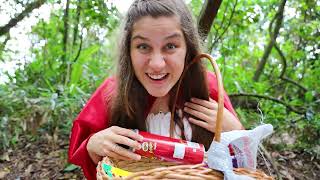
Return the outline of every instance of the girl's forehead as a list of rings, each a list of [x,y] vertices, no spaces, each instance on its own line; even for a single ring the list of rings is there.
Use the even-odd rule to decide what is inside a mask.
[[[180,23],[179,18],[175,17],[176,16],[166,17],[160,17],[154,18],[150,16],[147,16],[140,19],[133,24],[132,38],[133,40],[135,36],[140,36],[145,37],[154,35],[161,36],[170,36],[173,34],[178,34],[182,35],[181,27]]]

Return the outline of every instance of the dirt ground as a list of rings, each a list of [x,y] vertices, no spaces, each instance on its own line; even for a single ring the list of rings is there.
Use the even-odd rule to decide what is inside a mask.
[[[14,150],[10,149],[0,152],[0,179],[18,180],[23,179],[85,179],[80,169],[74,166],[67,165],[67,157],[68,141],[67,137],[61,138],[55,143],[49,143],[48,138],[43,137],[35,141],[27,141],[25,137],[20,137],[19,142]],[[319,160],[307,153],[303,152],[292,152],[286,151],[280,152],[267,150],[269,156],[275,161],[271,164],[265,154],[266,161],[262,158],[261,153],[258,157],[258,168],[263,170],[267,174],[271,175],[276,179],[280,176],[284,179],[292,180],[293,179],[312,179],[316,180],[320,179],[320,164]],[[276,164],[276,168],[271,165]]]

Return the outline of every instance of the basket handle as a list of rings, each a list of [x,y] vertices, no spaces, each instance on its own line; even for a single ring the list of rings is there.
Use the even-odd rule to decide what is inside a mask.
[[[179,92],[182,80],[189,67],[194,63],[202,59],[202,58],[206,58],[210,61],[212,66],[213,66],[216,76],[218,84],[218,109],[216,122],[215,133],[213,140],[220,142],[221,137],[222,125],[222,121],[224,105],[224,93],[222,80],[220,71],[218,66],[216,62],[211,55],[203,53],[197,55],[185,68],[179,80],[177,88],[177,92],[175,95],[173,106],[171,111],[170,130],[170,137],[173,137],[174,127],[174,113]]]

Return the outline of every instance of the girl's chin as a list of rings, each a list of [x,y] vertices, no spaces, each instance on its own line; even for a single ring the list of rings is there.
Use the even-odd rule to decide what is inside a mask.
[[[169,92],[167,91],[159,91],[149,90],[147,89],[148,92],[151,96],[159,98],[159,97],[163,97],[167,95]]]

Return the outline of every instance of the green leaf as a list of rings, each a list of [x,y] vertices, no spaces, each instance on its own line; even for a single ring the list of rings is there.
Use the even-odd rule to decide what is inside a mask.
[[[88,61],[92,59],[90,57],[99,50],[100,46],[98,45],[94,45],[82,51],[80,56],[78,60],[75,64],[73,64],[72,68],[71,79],[70,84],[77,84],[82,75],[83,67],[83,65]]]
[[[68,164],[64,170],[62,171],[67,172],[71,172],[76,170],[80,168],[79,167],[73,164]]]
[[[307,91],[309,92],[305,93],[305,99],[307,102],[311,102],[313,98],[312,92],[311,91]]]

